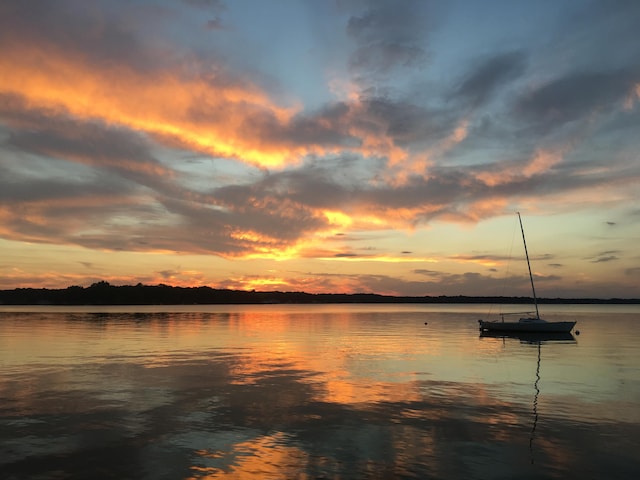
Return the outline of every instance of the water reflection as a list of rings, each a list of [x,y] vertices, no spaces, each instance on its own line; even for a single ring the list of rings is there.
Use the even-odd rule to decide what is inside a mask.
[[[489,338],[507,340],[517,340],[522,344],[533,345],[537,348],[537,353],[535,379],[533,383],[534,395],[532,405],[532,417],[533,419],[529,439],[529,443],[530,461],[532,465],[535,463],[534,446],[534,441],[539,420],[538,403],[539,397],[541,392],[540,387],[541,355],[542,345],[549,342],[562,343],[576,343],[576,340],[572,333],[568,332],[502,332],[480,331],[480,338]]]
[[[537,361],[536,374],[536,378],[534,384],[535,394],[533,402],[533,417],[534,417],[529,444],[529,448],[531,453],[531,463],[534,464],[533,443],[536,429],[538,421],[538,399],[540,392],[539,384],[540,380],[541,349],[541,343],[542,342],[538,341],[537,346],[538,354]]]
[[[538,345],[542,343],[549,342],[576,343],[576,340],[573,334],[569,332],[497,332],[483,331],[479,333],[481,338],[489,338],[516,339],[523,343],[536,344]]]
[[[601,440],[623,430],[625,435],[640,435],[638,422],[586,421],[574,412],[578,401],[546,380],[568,365],[584,359],[577,348],[560,348],[576,339],[476,338],[475,314],[461,320],[439,313],[385,311],[360,313],[346,310],[337,312],[281,311],[155,313],[99,315],[79,313],[0,322],[0,337],[3,368],[0,373],[0,468],[8,478],[376,478],[575,478],[635,470],[639,462],[614,442],[618,456]],[[536,378],[532,376],[534,349],[538,350]],[[611,405],[603,401],[590,411]],[[565,388],[575,390],[565,375]],[[541,370],[541,348],[546,366]]]

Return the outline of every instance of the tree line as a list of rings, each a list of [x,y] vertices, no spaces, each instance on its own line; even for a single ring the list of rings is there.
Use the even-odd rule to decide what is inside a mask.
[[[0,304],[11,305],[174,305],[197,304],[284,304],[377,303],[498,303],[532,304],[534,299],[528,297],[446,296],[394,296],[369,293],[318,293],[270,291],[266,292],[222,289],[217,289],[206,286],[194,287],[186,287],[163,285],[112,285],[105,281],[99,281],[88,287],[72,286],[63,289],[29,288],[18,288],[10,290],[0,290]],[[549,299],[538,299],[538,303],[593,303],[638,304],[640,299],[563,299],[559,298]]]

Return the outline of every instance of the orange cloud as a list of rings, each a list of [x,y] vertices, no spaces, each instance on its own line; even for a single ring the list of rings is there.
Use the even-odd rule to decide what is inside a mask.
[[[388,127],[384,118],[372,118],[361,100],[353,100],[345,111],[335,119],[317,118],[299,127],[295,115],[301,107],[286,108],[276,105],[264,91],[245,79],[231,79],[218,73],[183,74],[195,70],[192,66],[177,65],[173,71],[142,72],[122,64],[90,65],[82,55],[60,50],[54,45],[43,46],[39,44],[4,50],[0,60],[0,91],[24,98],[28,108],[46,110],[57,115],[69,115],[86,120],[99,120],[111,125],[122,126],[154,136],[169,145],[184,147],[214,155],[237,159],[268,168],[298,163],[304,155],[334,153],[349,150],[368,156],[387,156],[391,165],[400,163],[408,158],[408,151],[396,145],[386,131]],[[321,144],[312,140],[320,131],[326,131],[334,137],[348,135],[355,140],[350,146],[338,140]],[[296,141],[296,127],[301,129],[313,138],[306,142]]]
[[[523,177],[527,178],[539,174],[544,173],[562,161],[566,152],[567,146],[556,151],[538,149],[525,165],[514,163],[508,163],[500,170],[496,172],[481,172],[475,176],[486,184],[491,187],[511,182],[518,178]]]
[[[495,197],[473,202],[463,212],[447,213],[441,215],[441,219],[455,223],[464,224],[470,223],[475,224],[482,220],[503,214],[509,212],[509,200],[504,197]]]
[[[415,153],[411,155],[404,154],[393,157],[390,166],[398,166],[402,168],[398,169],[392,169],[386,176],[386,180],[390,185],[397,186],[405,185],[415,174],[426,178],[429,174],[428,168],[432,166],[435,159],[441,156],[463,141],[468,136],[468,119],[465,118],[460,120],[452,132],[435,145],[421,152]]]
[[[543,173],[547,171],[561,161],[563,157],[563,151],[552,152],[543,150],[538,150],[523,170],[524,176],[530,177],[536,174]]]
[[[291,154],[285,146],[263,142],[248,127],[253,116],[262,117],[267,116],[277,123],[286,123],[291,117],[294,111],[276,106],[260,89],[246,83],[236,84],[218,82],[214,74],[207,78],[180,78],[169,73],[157,74],[151,79],[148,75],[125,67],[112,65],[98,69],[52,46],[46,47],[40,45],[5,51],[0,59],[0,91],[24,96],[30,108],[44,108],[86,119],[99,119],[110,124],[120,125],[170,139],[208,153],[230,157],[239,157],[263,166],[278,166],[287,161]]]

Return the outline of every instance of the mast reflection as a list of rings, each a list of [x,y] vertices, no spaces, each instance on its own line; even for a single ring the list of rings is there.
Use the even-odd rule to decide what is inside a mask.
[[[540,392],[539,383],[541,378],[540,374],[541,362],[541,346],[549,342],[560,343],[577,343],[575,338],[572,333],[568,332],[502,332],[480,331],[480,338],[494,338],[503,339],[503,343],[507,339],[512,339],[519,340],[521,344],[537,345],[537,361],[534,388],[535,392],[533,402],[532,412],[533,416],[533,422],[529,440],[529,447],[531,464],[535,464],[534,459],[533,444],[539,417],[538,410],[538,401]]]
[[[534,419],[530,436],[529,443],[529,447],[531,460],[531,464],[534,464],[533,446],[533,442],[538,421],[538,413],[537,409],[538,405],[538,399],[540,391],[539,386],[540,376],[541,354],[541,343],[540,340],[537,344],[537,358],[536,379],[534,383],[535,394],[533,404],[533,415]]]

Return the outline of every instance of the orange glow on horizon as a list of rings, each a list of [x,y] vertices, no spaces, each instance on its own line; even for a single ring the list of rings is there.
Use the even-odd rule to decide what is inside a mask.
[[[256,278],[244,281],[244,290],[250,291],[255,290],[259,291],[267,289],[275,287],[280,288],[289,285],[285,279],[274,277],[268,278]]]

